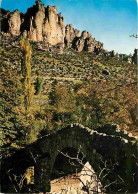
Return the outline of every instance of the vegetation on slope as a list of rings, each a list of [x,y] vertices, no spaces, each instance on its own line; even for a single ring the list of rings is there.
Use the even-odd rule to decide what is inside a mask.
[[[119,58],[92,54],[85,52],[78,53],[66,48],[63,54],[51,53],[40,50],[37,49],[36,43],[31,43],[32,49],[32,58],[25,62],[25,53],[29,51],[23,49],[23,45],[18,48],[3,43],[0,48],[0,60],[1,66],[0,72],[1,76],[0,89],[0,101],[1,105],[0,114],[1,144],[4,150],[11,147],[24,146],[24,145],[34,141],[42,135],[49,133],[50,130],[57,130],[66,125],[76,122],[95,129],[106,124],[117,124],[122,128],[136,134],[136,66],[123,61]],[[29,69],[29,78],[24,74],[22,68],[25,63],[31,63],[32,74]],[[31,102],[25,104],[25,97],[27,94],[31,96]],[[25,91],[25,83],[29,86],[29,90]],[[33,87],[36,90],[33,92]],[[24,79],[28,80],[26,83]],[[29,56],[31,58],[31,52]],[[27,107],[29,104],[29,110]]]

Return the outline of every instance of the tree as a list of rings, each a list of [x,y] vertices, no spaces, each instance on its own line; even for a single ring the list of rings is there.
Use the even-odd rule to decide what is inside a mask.
[[[91,79],[87,80],[87,83],[85,83],[75,92],[76,100],[76,105],[75,109],[76,121],[74,122],[77,122],[89,127],[92,128],[96,129],[97,127],[102,126],[106,124],[111,124],[115,123],[117,124],[122,128],[130,131],[130,130],[134,132],[136,131],[136,83],[135,81],[131,82],[127,82],[122,79],[119,83],[117,81],[111,82],[111,80],[105,80],[105,79],[97,81],[97,83],[91,76]]]
[[[111,191],[111,188],[109,188],[113,185],[117,186],[122,180],[121,181],[116,177],[115,176],[113,181],[109,183],[106,179],[109,176],[107,175],[113,174],[114,167],[118,165],[117,163],[115,164],[113,164],[111,160],[109,161],[104,161],[102,156],[100,156],[101,167],[100,165],[99,168],[99,173],[97,174],[91,166],[89,162],[87,160],[86,162],[85,155],[79,152],[81,151],[79,149],[76,155],[77,156],[71,156],[67,153],[60,151],[58,152],[68,159],[70,165],[75,167],[75,169],[76,173],[72,174],[72,178],[79,181],[80,183],[80,192],[83,191],[84,191],[89,194],[95,193],[96,194],[101,193],[101,194],[106,192],[107,191]],[[79,170],[80,169],[81,169],[81,173],[78,174]],[[106,185],[102,185],[102,182],[106,183],[104,184]],[[63,177],[62,178],[63,180]],[[59,180],[60,182],[60,179]],[[79,191],[78,192],[79,194]]]
[[[21,63],[21,69],[23,78],[22,82],[23,82],[24,101],[25,112],[26,118],[27,120],[27,114],[28,116],[29,109],[31,105],[32,100],[34,93],[34,86],[32,85],[31,78],[31,58],[32,52],[31,47],[28,40],[24,38],[22,38],[21,41],[21,49],[23,56]]]
[[[134,35],[130,35],[130,37],[138,38],[138,32],[136,35],[132,34]]]
[[[0,83],[0,139],[1,151],[5,153],[6,152],[8,152],[9,148],[13,146],[11,145],[16,142],[18,140],[23,136],[23,123],[24,117],[22,113],[21,102],[21,96],[22,94],[21,85],[17,72],[17,70],[12,68],[13,66],[14,65],[3,63],[5,64],[1,64],[0,71],[0,78],[1,76]]]
[[[60,83],[54,82],[53,85],[51,92],[49,94],[49,109],[47,106],[46,109],[47,117],[51,117],[50,119],[53,126],[53,128],[57,129],[62,126],[63,128],[64,124],[68,124],[73,122],[72,119],[74,115],[75,101],[74,95],[72,89]],[[51,114],[52,112],[52,116]],[[49,118],[48,119],[49,121]]]
[[[39,76],[38,75],[35,85],[35,95],[38,95],[40,92],[42,88],[43,83],[43,79]]]

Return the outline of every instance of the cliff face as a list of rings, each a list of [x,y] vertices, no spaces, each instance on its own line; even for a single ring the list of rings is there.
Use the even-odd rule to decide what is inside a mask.
[[[64,43],[64,35],[65,33],[64,20],[61,15],[62,14],[57,14],[57,9],[54,5],[54,7],[48,6],[46,9],[44,6],[41,2],[37,1],[36,0],[36,5],[26,11],[28,12],[23,16],[22,17],[22,27],[21,32],[31,40],[34,41],[45,41],[52,45],[55,45],[59,43]]]
[[[83,31],[81,35],[77,40],[78,41],[76,41],[74,46],[75,46],[76,51],[80,52],[83,51],[83,50],[91,53],[92,52],[96,52],[98,55],[103,49],[103,44],[101,42],[97,41],[93,38],[92,37],[92,36],[89,32]]]
[[[47,12],[47,16],[44,21],[43,30],[44,39],[45,41],[50,43],[51,45],[55,45],[59,43],[60,43],[64,44],[65,28],[64,24],[64,20],[62,16],[60,15],[62,14],[57,14],[57,10],[56,6],[52,7],[48,6],[46,12]]]
[[[39,1],[38,3],[37,1],[36,6],[34,6],[35,12],[34,10],[35,15],[34,16],[30,14],[28,14],[32,17],[29,18],[30,22],[29,25],[28,38],[33,41],[43,41],[43,24],[45,17],[45,9],[43,5],[42,4],[41,5]]]
[[[20,14],[18,10],[13,11],[15,12],[9,14],[9,18],[8,22],[9,26],[9,30],[11,33],[12,34],[16,36],[20,35],[20,31],[21,21]]]
[[[73,43],[75,42],[78,37],[80,37],[80,31],[76,29],[73,28],[72,24],[70,24],[66,26],[65,31],[65,45],[69,48],[73,47]]]
[[[41,1],[36,1],[36,3],[33,7],[29,8],[25,14],[21,13],[17,10],[13,12],[11,12],[3,10],[1,11],[2,17],[2,32],[7,35],[7,34],[13,36],[18,36],[22,35],[26,37],[32,41],[38,42],[42,42],[52,46],[54,46],[58,45],[60,51],[62,51],[64,47],[65,46],[69,48],[73,48],[77,51],[79,52],[84,51],[93,52],[98,51],[98,52],[103,49],[103,44],[99,42],[92,38],[91,34],[85,31],[84,31],[80,35],[80,31],[76,29],[75,30],[71,24],[70,24],[65,27],[64,20],[60,12],[58,15],[56,6],[48,6],[45,8]]]

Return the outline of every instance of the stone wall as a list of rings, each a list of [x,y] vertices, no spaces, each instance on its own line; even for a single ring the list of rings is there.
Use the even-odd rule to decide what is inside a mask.
[[[136,156],[137,150],[136,141],[133,137],[131,138],[125,134],[119,135],[120,131],[113,126],[105,126],[102,132],[102,128],[97,129],[97,131],[92,130],[88,128],[78,124],[74,124],[56,132],[54,132],[39,139],[25,148],[17,151],[11,156],[2,160],[1,166],[2,172],[2,192],[6,192],[8,193],[12,191],[14,194],[14,189],[13,185],[10,181],[9,177],[7,176],[7,172],[10,172],[11,177],[13,173],[18,176],[25,173],[25,172],[30,166],[34,166],[34,173],[35,191],[39,191],[44,192],[50,191],[50,180],[53,169],[57,156],[66,148],[72,148],[82,153],[93,168],[97,175],[100,173],[98,169],[103,168],[103,162],[108,164],[111,163],[112,173],[108,175],[105,179],[101,180],[102,185],[104,186],[113,182],[116,177],[117,186],[112,185],[107,188],[107,192],[112,192],[116,193],[119,189],[121,193],[125,193],[126,189],[130,193],[135,193],[137,188],[136,161]],[[103,172],[103,177],[108,172]],[[120,182],[119,175],[123,181]]]

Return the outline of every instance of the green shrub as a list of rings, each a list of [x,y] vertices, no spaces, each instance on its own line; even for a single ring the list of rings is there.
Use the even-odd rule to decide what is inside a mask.
[[[40,92],[42,88],[43,83],[43,79],[41,77],[37,77],[37,79],[35,85],[35,95],[38,95]]]

